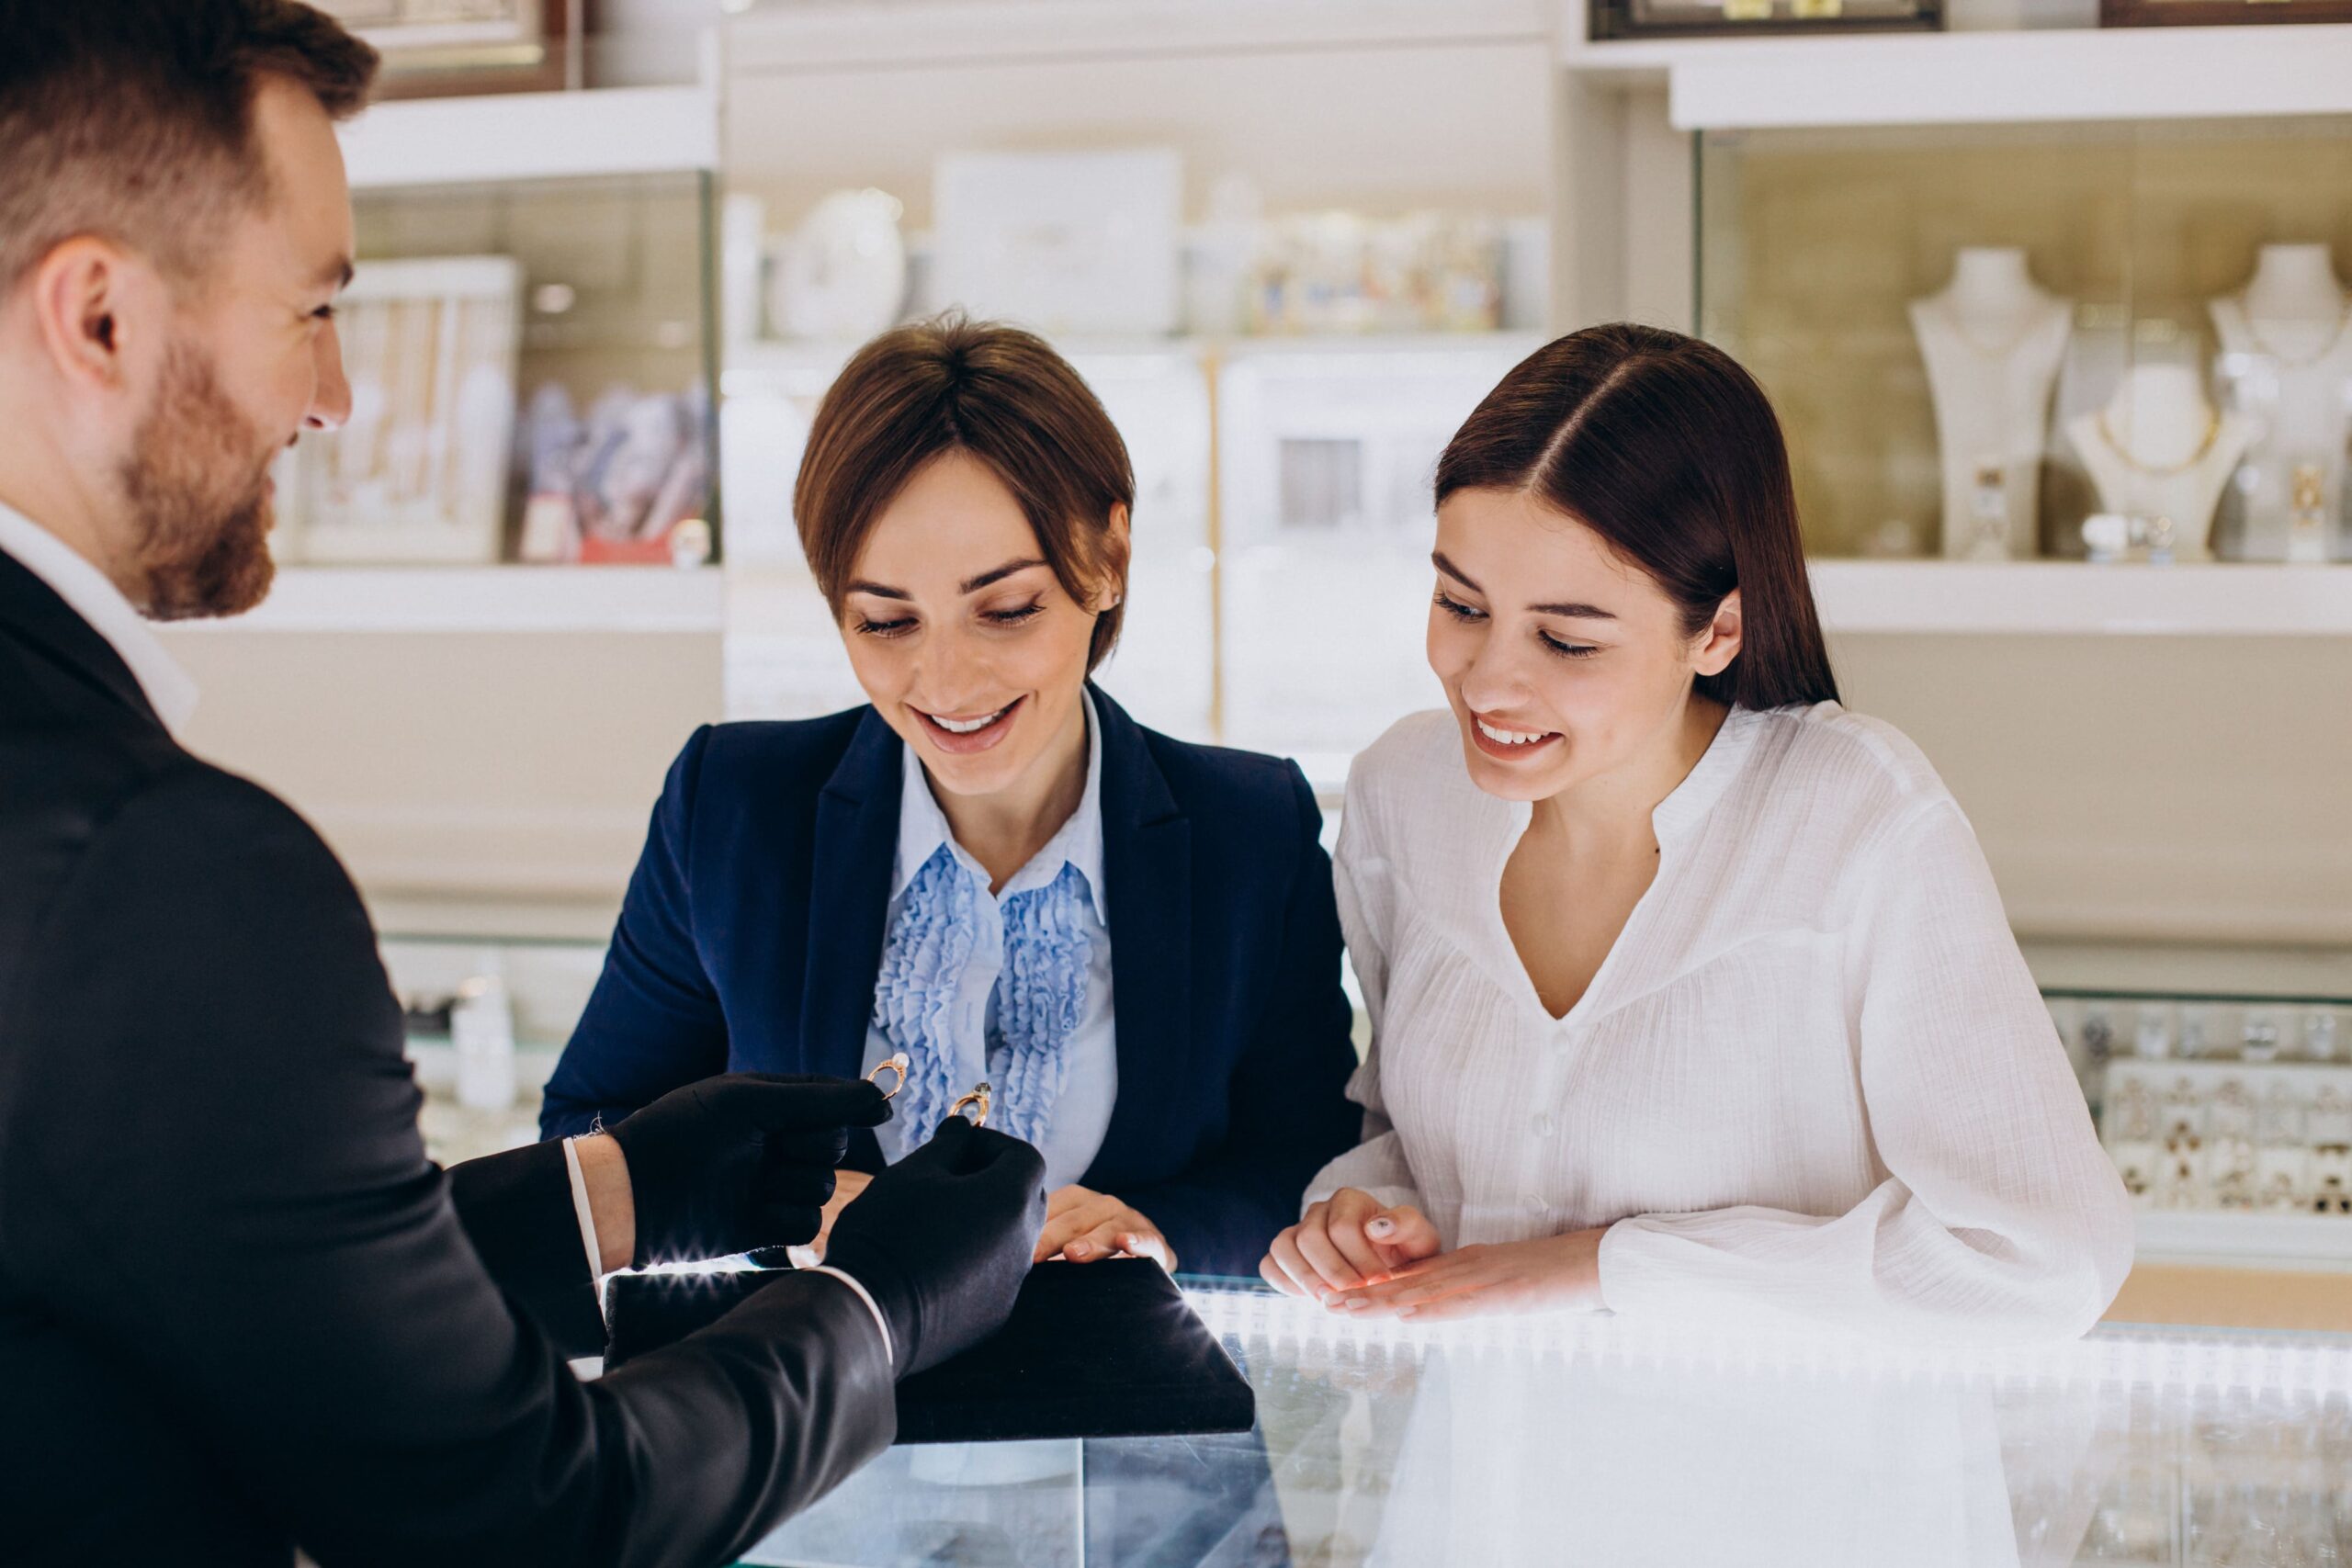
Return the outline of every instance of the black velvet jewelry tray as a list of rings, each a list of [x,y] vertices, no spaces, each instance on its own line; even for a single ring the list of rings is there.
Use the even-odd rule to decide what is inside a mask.
[[[899,1444],[1217,1434],[1249,1431],[1255,1420],[1254,1394],[1234,1363],[1158,1263],[1147,1258],[1114,1258],[1084,1265],[1051,1261],[1030,1271],[1005,1327],[993,1339],[955,1359],[899,1382],[897,1391]],[[724,1274],[621,1276],[608,1289],[607,1370],[706,1325],[774,1277],[766,1270]]]

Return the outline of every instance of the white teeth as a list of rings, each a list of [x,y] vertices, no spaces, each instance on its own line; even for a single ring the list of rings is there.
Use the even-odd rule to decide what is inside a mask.
[[[1496,743],[1513,746],[1529,745],[1547,738],[1544,734],[1510,731],[1498,728],[1480,719],[1475,721],[1481,734]]]
[[[929,716],[932,721],[949,733],[960,735],[976,733],[995,722],[1008,710],[1009,706],[981,718],[967,721],[956,721],[935,716]]]

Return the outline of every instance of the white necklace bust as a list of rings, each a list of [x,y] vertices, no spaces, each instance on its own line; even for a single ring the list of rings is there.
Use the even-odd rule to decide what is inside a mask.
[[[2245,502],[2245,554],[2255,558],[2324,561],[2342,501],[2348,423],[2352,423],[2352,319],[2325,244],[2279,244],[2262,247],[2254,276],[2242,294],[2213,299],[2208,308],[2222,344],[2222,383],[2228,407],[2250,420],[2255,431],[2238,481]]]
[[[2065,431],[2097,486],[2104,511],[2169,523],[2172,550],[2179,559],[2209,559],[2211,525],[2222,490],[2254,434],[2253,423],[2240,415],[2222,413],[2207,400],[2198,371],[2187,366],[2146,365],[2128,369],[2104,408],[2069,422]]]
[[[1928,374],[1941,455],[1943,554],[1953,558],[1999,559],[2037,554],[2039,473],[2052,395],[2071,328],[2072,304],[2039,288],[2030,276],[2025,251],[2007,248],[1964,248],[1957,253],[1952,281],[1943,291],[1911,303],[1910,317]]]

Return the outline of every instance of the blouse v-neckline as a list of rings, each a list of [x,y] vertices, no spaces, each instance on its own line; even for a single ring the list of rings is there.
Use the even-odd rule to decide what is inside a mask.
[[[1550,1012],[1503,916],[1501,892],[1506,868],[1533,818],[1532,802],[1508,802],[1483,908],[1510,975],[1505,987],[1552,1029],[1564,1032],[1608,1010],[1595,1003],[1629,962],[1623,957],[1655,907],[1662,901],[1661,890],[1679,863],[1675,851],[1703,819],[1740,768],[1752,746],[1758,714],[1737,706],[1729,711],[1702,756],[1678,785],[1652,810],[1651,822],[1658,845],[1658,866],[1578,997],[1563,1014]]]

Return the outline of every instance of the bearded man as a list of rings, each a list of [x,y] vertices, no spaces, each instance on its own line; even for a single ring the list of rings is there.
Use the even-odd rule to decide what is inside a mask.
[[[353,221],[334,121],[359,109],[376,63],[371,50],[294,0],[0,0],[0,1504],[8,1562],[288,1564],[298,1546],[319,1563],[683,1563],[724,1562],[890,1442],[895,1379],[978,1342],[1004,1321],[1043,1221],[1042,1159],[1029,1145],[960,1122],[876,1180],[834,1228],[824,1269],[782,1273],[709,1329],[586,1384],[565,1363],[601,1348],[596,1279],[611,1269],[808,1240],[851,1127],[888,1114],[873,1085],[737,1075],[684,1087],[604,1133],[437,1170],[424,1156],[400,1021],[363,906],[326,845],[284,804],[178,746],[196,691],[142,621],[239,613],[270,586],[271,461],[302,434],[332,432],[350,411],[333,303],[353,273]]]

